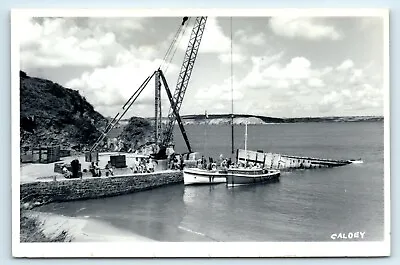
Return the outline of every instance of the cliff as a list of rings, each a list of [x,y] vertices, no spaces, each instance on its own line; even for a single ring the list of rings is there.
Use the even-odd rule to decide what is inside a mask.
[[[256,115],[240,114],[234,114],[234,124],[259,124],[282,123],[293,123],[316,122],[364,122],[379,121],[383,121],[384,118],[380,116],[356,116],[334,117],[311,117],[289,118],[279,118]],[[188,125],[203,124],[207,123],[212,125],[229,124],[231,123],[231,114],[214,114],[208,116],[206,120],[205,115],[186,115],[182,116],[182,118],[184,125]]]
[[[21,146],[26,145],[45,145],[60,144],[66,147],[72,147],[78,145],[90,145],[97,139],[100,134],[100,130],[106,125],[106,120],[101,114],[94,110],[93,106],[83,97],[77,91],[66,88],[52,81],[28,76],[25,72],[20,71],[20,140]]]

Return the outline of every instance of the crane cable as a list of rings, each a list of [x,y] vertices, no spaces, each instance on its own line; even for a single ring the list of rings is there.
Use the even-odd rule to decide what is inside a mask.
[[[182,25],[180,25],[170,45],[164,57],[160,66],[160,68],[164,66],[163,65],[166,61],[173,47],[179,36],[182,29]]]
[[[190,18],[186,17],[184,17],[181,24],[178,29],[161,63],[159,68],[161,68],[165,67],[165,71],[163,72],[166,72],[175,54],[181,40],[186,30],[188,22],[187,24],[186,21],[190,21]],[[171,54],[172,51],[172,57],[168,58]]]
[[[168,69],[170,64],[171,64],[172,60],[174,57],[177,50],[177,48],[178,48],[183,36],[185,35],[185,32],[187,28],[187,26],[185,26],[183,29],[182,33],[179,38],[177,44],[176,46],[175,44],[175,48],[171,57],[167,64],[165,71],[165,73],[166,73]],[[190,18],[188,18],[188,23],[186,25],[188,25],[190,21]]]
[[[233,78],[233,21],[232,23],[233,18],[231,16],[230,18],[230,50],[231,70],[230,68],[231,74],[230,82],[231,80],[231,148],[232,156],[234,153],[234,115],[233,96],[234,91],[233,86],[234,85]]]

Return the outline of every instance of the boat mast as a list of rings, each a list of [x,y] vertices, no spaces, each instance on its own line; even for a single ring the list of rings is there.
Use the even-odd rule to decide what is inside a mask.
[[[231,60],[231,144],[232,150],[231,149],[232,156],[234,153],[234,118],[233,99],[233,36],[232,31],[233,33],[232,24],[232,17],[230,17],[230,23],[231,37]]]
[[[203,155],[206,156],[206,152],[207,136],[207,124],[208,126],[207,117],[208,119],[207,109],[205,112],[204,125],[205,129],[204,134],[204,148]]]
[[[245,148],[245,166],[247,162],[247,138],[248,134],[247,127],[247,121],[245,124],[245,144],[244,142]]]

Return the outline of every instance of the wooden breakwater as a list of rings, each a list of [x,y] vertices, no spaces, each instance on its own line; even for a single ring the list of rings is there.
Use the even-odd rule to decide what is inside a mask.
[[[320,168],[337,167],[347,165],[353,163],[348,160],[339,160],[316,158],[311,157],[295,156],[287,155],[275,153],[263,153],[265,152],[237,149],[237,161],[252,163],[260,165],[263,167],[274,169],[303,169]]]
[[[125,175],[121,176],[113,176],[97,178],[69,179],[64,179],[52,181],[40,181],[20,184],[20,199],[21,205],[25,208],[30,208],[48,203],[87,199],[93,199],[121,195],[159,187],[171,184],[183,182],[183,175],[181,171],[166,171],[162,172]]]

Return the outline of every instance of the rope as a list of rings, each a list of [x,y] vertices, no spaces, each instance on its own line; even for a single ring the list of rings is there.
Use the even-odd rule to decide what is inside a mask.
[[[177,50],[177,48],[178,48],[183,36],[184,36],[185,32],[187,28],[187,26],[185,26],[183,29],[183,31],[181,35],[179,36],[178,41],[176,46],[175,44],[175,48],[171,57],[169,61],[168,62],[168,63],[164,72],[166,73],[172,60],[174,57]],[[190,18],[189,18],[187,23],[185,25],[188,25],[190,22]]]
[[[168,49],[164,57],[160,66],[160,68],[161,68],[167,59],[177,39],[182,29],[182,25],[180,25]]]
[[[166,67],[164,72],[167,72],[169,66],[176,52],[180,42],[187,28],[188,23],[189,25],[190,18],[189,18],[187,23],[181,24],[178,29],[166,53],[160,66],[160,68]],[[172,51],[172,56],[170,56],[171,54]],[[170,57],[169,59],[167,58]],[[183,32],[182,30],[183,28]]]

